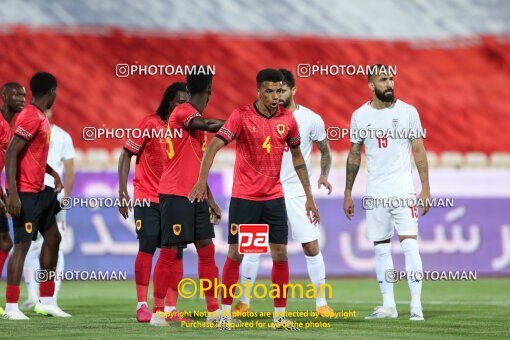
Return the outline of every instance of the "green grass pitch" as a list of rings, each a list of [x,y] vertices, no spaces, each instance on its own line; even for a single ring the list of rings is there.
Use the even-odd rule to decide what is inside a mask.
[[[327,339],[392,338],[434,339],[463,338],[494,339],[493,338],[510,338],[510,279],[479,279],[475,281],[425,282],[423,289],[424,322],[409,322],[409,293],[406,281],[395,283],[395,294],[399,316],[397,320],[364,320],[364,316],[370,313],[381,301],[377,283],[372,279],[329,279],[329,283],[334,287],[333,296],[328,303],[337,311],[355,311],[358,316],[344,319],[322,320],[330,323],[330,328],[303,329],[298,332],[256,328],[252,329],[236,329],[229,332],[221,332],[215,329],[186,329],[177,324],[168,327],[158,328],[136,323],[135,314],[136,303],[134,282],[64,282],[59,299],[60,307],[72,314],[73,318],[63,319],[41,316],[28,311],[29,321],[12,321],[0,319],[0,338],[24,338],[37,337],[60,338],[79,337],[91,339],[106,338],[138,339],[145,338],[167,338],[173,336],[187,339],[213,337],[217,339],[237,339],[241,338],[264,339],[293,339],[306,337]],[[204,301],[197,298],[189,299],[179,298],[179,310],[204,310]],[[292,299],[288,303],[288,311],[298,311],[314,310],[315,301]],[[272,311],[272,300],[252,300],[252,309],[257,312]],[[20,302],[24,302],[26,290],[23,286]],[[294,318],[294,321],[308,322],[312,319]],[[0,286],[1,293],[5,292],[5,281]],[[259,321],[270,322],[269,317]],[[304,280],[294,282],[309,283]],[[268,280],[259,282],[269,284]]]

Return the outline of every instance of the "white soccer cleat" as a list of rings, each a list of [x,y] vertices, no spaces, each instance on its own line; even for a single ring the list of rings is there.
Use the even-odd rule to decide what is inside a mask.
[[[55,303],[51,304],[47,304],[37,303],[34,308],[34,312],[38,314],[56,317],[64,317],[62,318],[72,317],[71,315],[65,312]]]
[[[33,310],[35,306],[38,302],[39,301],[30,300],[32,299],[28,299],[22,304],[21,309],[24,310]]]
[[[389,307],[377,306],[371,314],[365,317],[365,319],[380,319],[391,318],[395,318],[399,317],[397,312],[396,307]]]
[[[22,313],[19,309],[3,313],[3,318],[9,320],[29,320],[29,316],[28,318],[23,312]]]
[[[212,323],[215,327],[220,322],[221,316],[221,312],[219,308],[218,310],[217,310],[213,312],[209,312],[206,321],[206,323]]]
[[[155,312],[157,313],[152,313],[152,316],[150,320],[150,324],[151,326],[160,327],[165,327],[169,326],[169,324],[166,320],[165,315],[165,313],[161,312]]]
[[[415,321],[422,321],[424,320],[423,313],[421,309],[422,308],[411,308],[410,319],[410,320]]]

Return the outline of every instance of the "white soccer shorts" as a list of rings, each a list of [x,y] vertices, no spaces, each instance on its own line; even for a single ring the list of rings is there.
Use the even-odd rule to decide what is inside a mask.
[[[416,236],[418,233],[418,209],[415,207],[403,206],[393,207],[377,206],[370,209],[366,208],[366,236],[369,241],[373,241],[375,242],[390,239],[394,233],[394,229],[396,229],[398,236]]]
[[[300,197],[285,198],[286,207],[288,219],[292,232],[292,236],[293,240],[302,243],[307,243],[313,241],[318,240],[320,236],[319,227],[311,223],[310,222],[307,216],[305,206],[306,200],[306,196],[298,196]]]

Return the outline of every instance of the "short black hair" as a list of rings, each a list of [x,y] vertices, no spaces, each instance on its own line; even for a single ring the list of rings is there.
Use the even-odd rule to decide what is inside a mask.
[[[168,87],[167,88],[164,93],[162,99],[158,108],[156,111],[159,116],[164,117],[168,114],[168,107],[170,103],[175,97],[179,91],[185,92],[187,91],[186,84],[187,83],[181,82],[174,82]]]
[[[22,85],[16,82],[8,82],[3,85],[1,90],[1,94],[4,95],[12,88],[17,86],[18,87],[22,87]]]
[[[281,68],[281,69],[278,70],[283,74],[284,78],[284,83],[290,87],[290,88],[294,88],[295,86],[295,80],[293,75],[292,72],[286,69]]]
[[[191,75],[187,75],[186,81],[186,85],[188,90],[190,94],[194,94],[201,93],[204,91],[212,84],[213,74],[199,74],[195,75],[189,74]],[[197,70],[200,67],[202,66],[197,66]]]
[[[388,65],[380,64],[374,64],[368,68],[368,72],[367,79],[368,77],[368,82],[371,82],[375,76],[379,75],[383,73],[390,73],[391,70]]]
[[[260,71],[259,71],[256,77],[257,85],[260,86],[262,82],[266,81],[273,82],[283,82],[285,78],[284,77],[284,76],[279,70],[270,68],[267,68]]]
[[[33,75],[30,81],[30,89],[34,97],[39,97],[44,95],[48,93],[52,89],[57,87],[57,79],[51,74],[47,72],[38,72]]]

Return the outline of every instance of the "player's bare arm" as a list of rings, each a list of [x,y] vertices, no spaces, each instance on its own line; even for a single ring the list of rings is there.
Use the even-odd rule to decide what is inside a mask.
[[[5,159],[6,178],[9,188],[9,194],[7,200],[7,212],[12,216],[19,216],[21,209],[21,202],[18,194],[16,181],[17,167],[17,163],[18,155],[21,154],[28,144],[26,140],[16,135],[14,135],[9,144],[6,153]]]
[[[211,210],[214,225],[218,225],[220,223],[221,219],[221,210],[215,201],[212,191],[211,191],[209,186],[207,183],[207,193],[209,201],[210,208]]]
[[[54,191],[58,193],[60,193],[64,187],[61,179],[59,174],[48,164],[46,164],[46,172],[54,178],[54,184],[55,188]]]
[[[209,172],[214,160],[216,154],[224,145],[225,147],[225,142],[218,137],[214,137],[211,142],[207,147],[204,153],[201,164],[200,170],[199,177],[195,185],[192,190],[188,196],[188,199],[193,203],[195,199],[200,202],[205,196],[207,189],[207,179]]]
[[[225,120],[215,119],[210,119],[202,117],[197,117],[192,120],[190,127],[193,130],[199,130],[213,133],[218,131],[222,127],[225,122]]]
[[[310,183],[307,170],[306,165],[299,146],[290,149],[292,157],[293,164],[296,172],[304,189],[307,198],[306,201],[305,206],[307,213],[308,218],[309,218],[311,223],[320,223],[320,217],[312,195]]]
[[[321,174],[318,181],[318,189],[320,189],[322,184],[328,191],[328,196],[332,191],[332,186],[328,180],[329,173],[331,168],[332,161],[330,149],[329,144],[327,139],[316,142],[321,154]]]
[[[412,141],[412,150],[415,161],[416,167],[419,174],[422,187],[421,193],[418,199],[425,204],[422,208],[421,213],[422,217],[429,211],[430,207],[429,201],[430,199],[430,189],[428,167],[428,162],[426,152],[422,138],[417,138]]]
[[[346,182],[344,194],[344,210],[346,217],[350,220],[354,215],[354,203],[351,196],[353,186],[358,172],[360,167],[361,161],[361,156],[362,144],[351,143],[351,145],[348,156],[346,168]]]
[[[119,187],[119,197],[120,201],[119,210],[120,214],[126,219],[128,218],[129,214],[130,207],[126,204],[129,200],[129,195],[127,189],[127,181],[130,170],[131,158],[134,155],[123,148],[119,157],[118,169]]]
[[[64,183],[64,193],[65,197],[69,197],[71,196],[74,185],[75,180],[74,165],[74,159],[67,159],[63,161],[64,165],[65,176]]]

